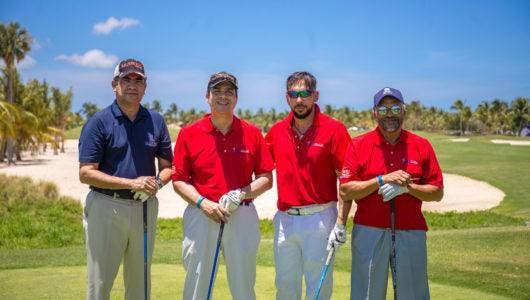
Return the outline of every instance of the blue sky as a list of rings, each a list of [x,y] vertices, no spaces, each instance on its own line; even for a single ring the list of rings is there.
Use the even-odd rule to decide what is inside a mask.
[[[79,110],[84,101],[93,101],[103,108],[112,102],[113,95],[110,83],[114,65],[121,59],[133,57],[144,61],[148,78],[148,89],[144,101],[161,100],[165,108],[174,101],[180,108],[207,109],[204,94],[209,74],[225,69],[237,76],[240,84],[238,107],[254,109],[275,107],[278,111],[287,109],[284,98],[286,77],[294,71],[305,70],[312,72],[319,82],[320,103],[364,109],[369,107],[374,93],[385,85],[400,89],[407,101],[419,100],[425,105],[448,109],[457,97],[475,107],[480,101],[498,98],[509,101],[519,96],[530,97],[530,1],[250,1],[130,1],[110,3],[106,1],[10,1],[0,2],[0,22],[16,21],[28,29],[36,41],[27,59],[19,67],[24,80],[35,78],[63,88],[72,87],[74,92],[73,111]]]

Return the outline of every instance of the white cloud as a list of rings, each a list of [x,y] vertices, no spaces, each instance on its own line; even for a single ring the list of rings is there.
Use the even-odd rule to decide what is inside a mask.
[[[126,17],[119,20],[113,17],[109,17],[105,22],[101,22],[97,23],[93,26],[92,32],[97,35],[109,35],[114,29],[118,29],[123,30],[129,27],[135,26],[140,24],[140,21],[136,19]]]
[[[110,54],[105,54],[102,50],[96,49],[92,49],[81,55],[77,54],[69,55],[65,55],[63,54],[56,57],[55,56],[55,60],[66,61],[78,65],[85,67],[98,68],[106,68],[113,67],[117,63],[118,57],[114,55]]]

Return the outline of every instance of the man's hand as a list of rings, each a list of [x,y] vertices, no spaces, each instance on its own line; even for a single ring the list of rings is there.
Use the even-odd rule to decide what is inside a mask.
[[[229,214],[227,210],[220,205],[220,204],[207,199],[205,199],[201,202],[200,207],[204,214],[208,217],[214,221],[218,223],[222,222],[227,223]]]
[[[155,177],[151,176],[141,176],[139,177],[130,181],[131,190],[135,192],[142,192],[150,196],[154,196],[158,190],[158,185],[155,179]]]
[[[402,170],[399,170],[383,175],[382,178],[385,183],[394,183],[399,184],[403,186],[405,186],[409,184],[411,180],[411,175],[406,172]]]
[[[345,225],[339,224],[335,224],[335,225],[328,238],[327,251],[331,250],[332,246],[336,250],[346,242],[346,230]]]
[[[230,213],[234,212],[239,206],[241,202],[245,197],[245,193],[243,192],[239,189],[235,190],[232,190],[220,197],[219,203],[222,207]]]
[[[393,183],[387,183],[385,184],[379,188],[378,193],[379,194],[383,196],[383,201],[386,202],[394,198],[399,195],[403,194],[404,193],[408,193],[408,188],[399,184]]]

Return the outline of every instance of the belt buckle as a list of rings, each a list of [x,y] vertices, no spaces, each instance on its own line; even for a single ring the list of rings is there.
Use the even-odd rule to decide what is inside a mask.
[[[291,208],[287,211],[292,210],[296,211],[296,213],[292,213],[288,212],[289,215],[299,216],[303,215],[301,213],[301,209],[299,208]]]

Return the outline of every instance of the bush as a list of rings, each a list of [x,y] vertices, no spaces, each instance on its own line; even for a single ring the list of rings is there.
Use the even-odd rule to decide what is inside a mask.
[[[82,205],[74,199],[60,196],[57,188],[53,183],[45,182],[34,183],[29,177],[10,177],[0,174],[0,249],[45,248],[83,244],[82,215]]]

